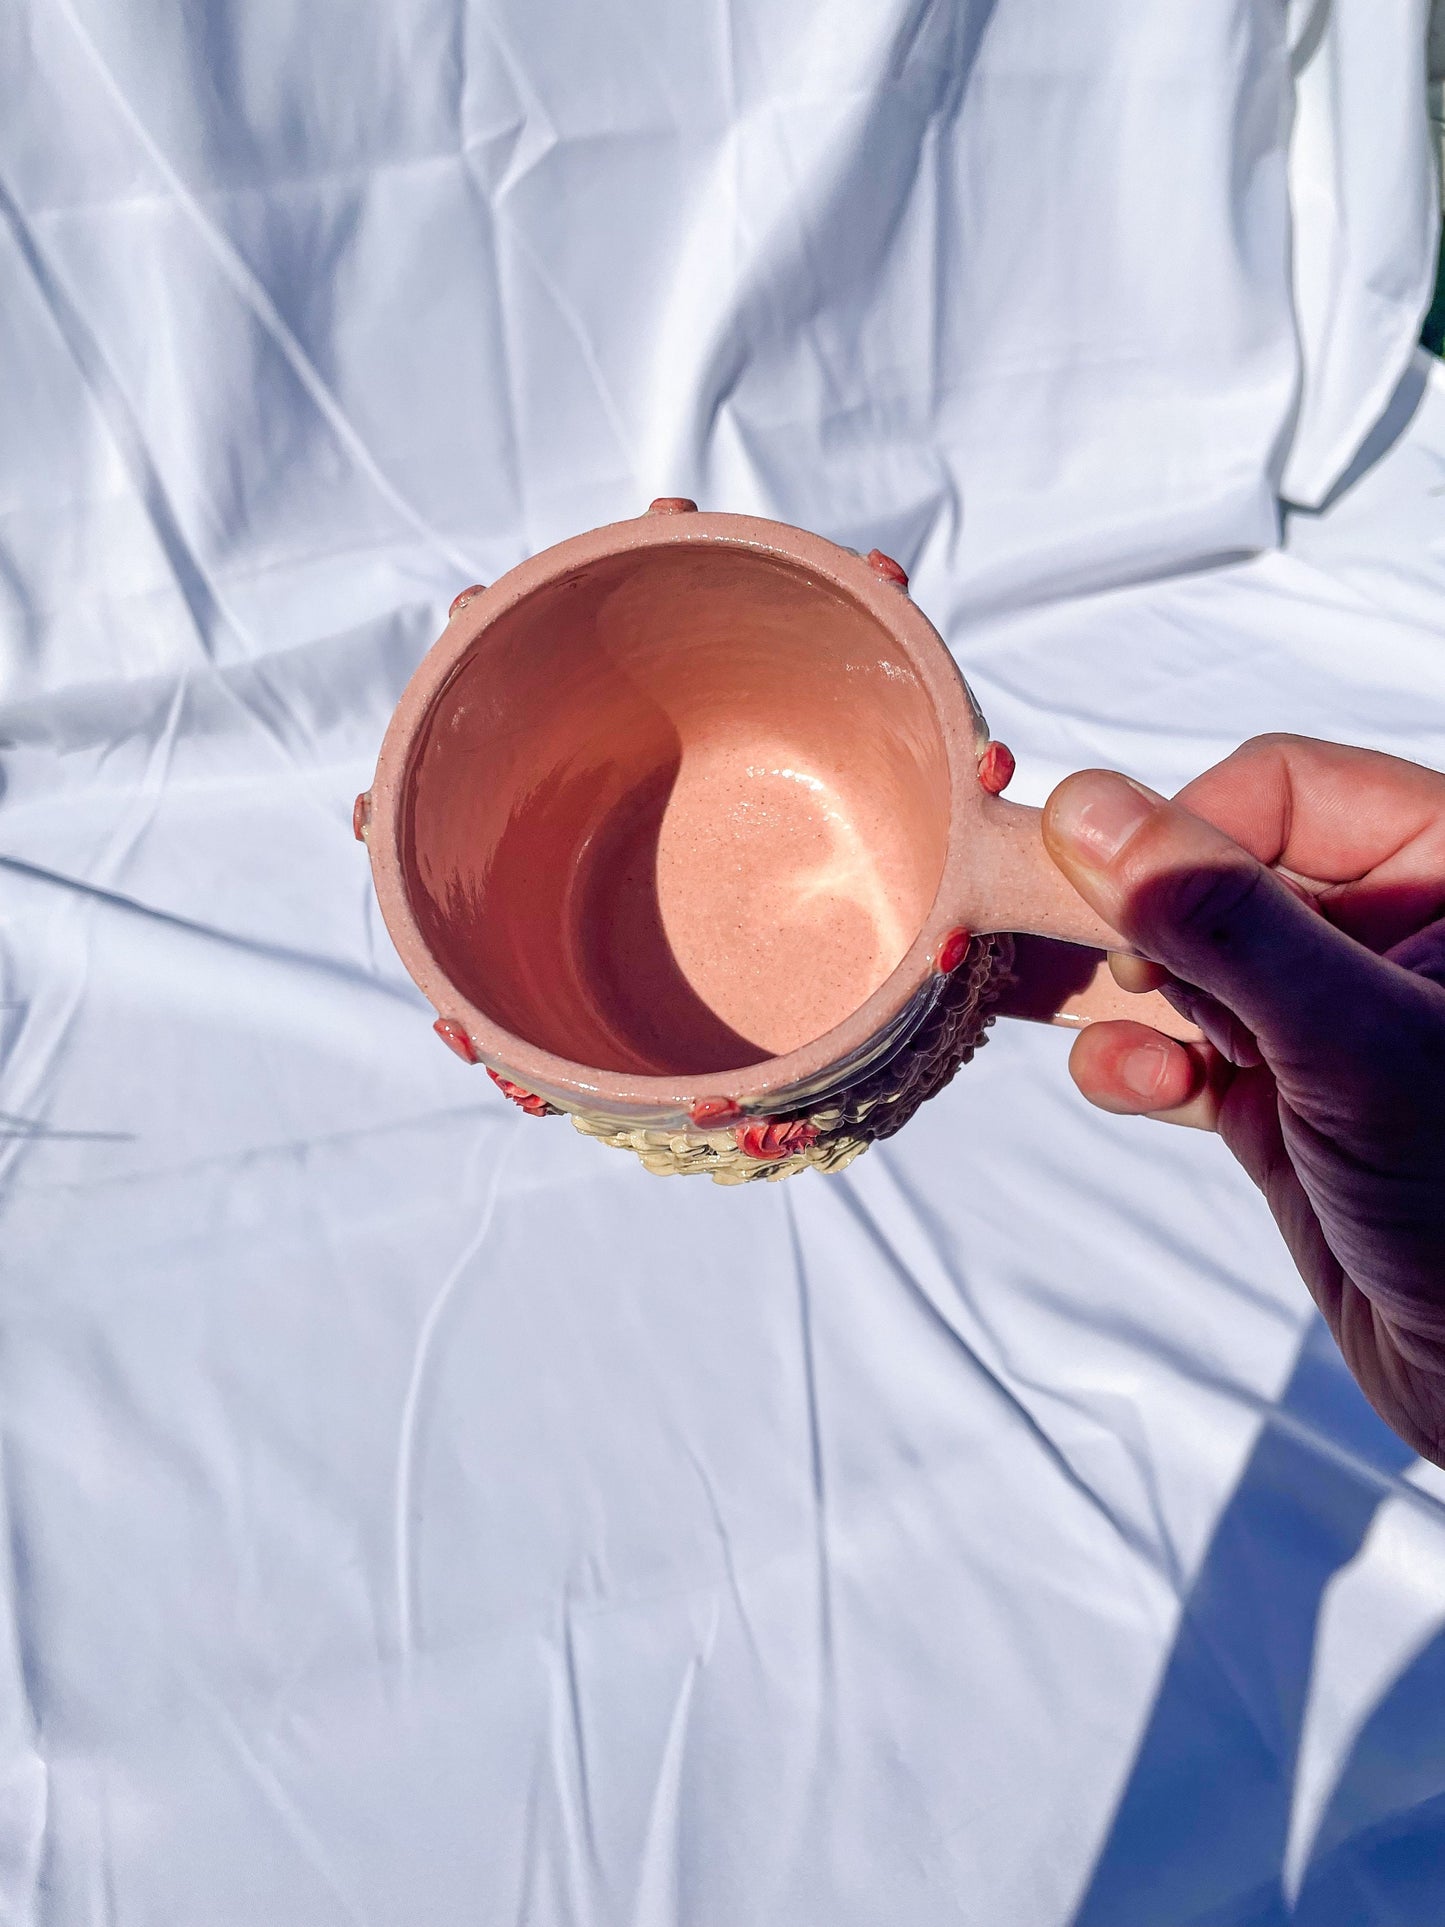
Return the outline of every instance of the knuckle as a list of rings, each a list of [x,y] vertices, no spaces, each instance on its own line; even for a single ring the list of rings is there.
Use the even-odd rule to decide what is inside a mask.
[[[1270,731],[1256,734],[1245,740],[1236,753],[1240,756],[1257,756],[1271,754],[1277,750],[1295,747],[1306,740],[1294,732],[1282,731]]]
[[[1235,864],[1189,871],[1167,878],[1158,893],[1158,914],[1169,927],[1222,954],[1236,948],[1267,876],[1258,866]]]
[[[1286,731],[1271,731],[1257,734],[1247,739],[1218,766],[1222,770],[1246,774],[1253,780],[1263,780],[1272,784],[1289,783],[1289,771],[1308,762],[1313,746],[1308,738]]]

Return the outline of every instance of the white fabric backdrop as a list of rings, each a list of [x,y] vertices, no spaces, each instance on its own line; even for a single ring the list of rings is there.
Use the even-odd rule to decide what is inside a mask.
[[[1445,1909],[1445,1480],[1416,1465],[1354,1393],[1253,1194],[1212,1142],[1090,1114],[1067,1086],[1060,1036],[1005,1025],[954,1088],[844,1178],[733,1192],[658,1179],[506,1104],[440,1049],[382,931],[347,820],[394,700],[460,584],[666,490],[775,513],[901,554],[1038,801],[1064,770],[1102,760],[1171,787],[1260,728],[1333,734],[1445,765],[1445,387],[1348,310],[1381,276],[1332,276],[1333,322],[1299,292],[1312,211],[1290,195],[1299,23],[1271,4],[728,5],[174,5],[69,0],[0,14],[3,697],[0,737],[0,1916],[20,1922],[312,1927],[335,1923],[978,1923],[999,1927],[1427,1921]],[[1424,152],[1423,102],[1394,98],[1418,7],[1381,23],[1378,80],[1336,93],[1335,153]],[[1314,433],[1321,494],[1398,381],[1391,452],[1271,550],[1283,467]],[[1399,318],[1418,272],[1420,180],[1400,158],[1409,216],[1377,238]],[[1310,342],[1344,344],[1312,387]]]
[[[1314,507],[1325,500],[1386,403],[1418,333],[1434,285],[1439,234],[1437,179],[1421,153],[1433,147],[1426,102],[1430,0],[1290,0],[1290,65],[1293,81],[1289,170],[1292,222],[1293,281],[1302,365],[1300,404],[1281,485],[1287,500]]]

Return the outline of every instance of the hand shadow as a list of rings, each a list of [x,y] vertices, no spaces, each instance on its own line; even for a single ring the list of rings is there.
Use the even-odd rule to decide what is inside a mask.
[[[1415,1927],[1445,1919],[1445,1634],[1428,1643],[1380,1700],[1355,1742],[1318,1830],[1293,1916],[1295,1927]]]
[[[1297,1750],[1306,1705],[1320,1602],[1330,1579],[1357,1554],[1376,1511],[1414,1455],[1369,1407],[1344,1366],[1321,1319],[1313,1321],[1290,1381],[1263,1428],[1183,1606],[1180,1628],[1122,1796],[1072,1927],[1278,1927],[1292,1917],[1282,1884]],[[1376,1920],[1376,1915],[1315,1912],[1307,1917],[1313,1927]],[[1433,1907],[1417,1920],[1445,1919],[1445,1863],[1438,1864]]]

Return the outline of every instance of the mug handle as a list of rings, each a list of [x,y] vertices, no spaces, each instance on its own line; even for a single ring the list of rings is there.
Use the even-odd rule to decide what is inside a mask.
[[[1079,1028],[1093,1021],[1123,1019],[1143,1023],[1184,1042],[1202,1042],[1202,1031],[1182,1017],[1157,991],[1135,994],[1120,989],[1107,965],[1106,951],[1128,951],[1133,947],[1088,906],[1049,857],[1042,838],[1042,812],[989,793],[982,800],[981,826],[988,842],[988,861],[974,866],[971,887],[983,891],[970,927],[982,931],[1007,931],[1015,937],[1015,962],[1012,982],[1002,989],[995,1006],[999,1014]]]
[[[1139,994],[1124,991],[1113,979],[1104,950],[1024,933],[1014,936],[1014,963],[1010,979],[1001,985],[992,1007],[997,1015],[1079,1029],[1092,1022],[1120,1019],[1141,1023],[1183,1042],[1203,1042],[1203,1033],[1179,1013],[1157,990]]]

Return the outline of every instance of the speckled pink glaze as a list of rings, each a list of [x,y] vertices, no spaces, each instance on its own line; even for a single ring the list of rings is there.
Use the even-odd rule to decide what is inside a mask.
[[[743,1115],[756,1123],[878,1060],[929,1007],[928,987],[966,955],[968,932],[1022,931],[1083,945],[1121,947],[1045,855],[1038,812],[1001,800],[1013,758],[989,733],[946,647],[907,594],[904,570],[877,550],[865,558],[795,528],[747,517],[698,512],[685,498],[659,498],[647,515],[572,538],[456,601],[447,630],[411,680],[386,735],[370,797],[368,845],[382,911],[404,963],[440,1013],[437,1029],[460,1054],[485,1061],[509,1095],[606,1117],[728,1128]],[[1092,980],[1099,959],[1075,950],[1061,980],[1019,1013],[1080,1022],[1124,995]],[[1130,1013],[1178,1028],[1173,1012],[1130,999]],[[786,1156],[755,1130],[749,1155]]]

